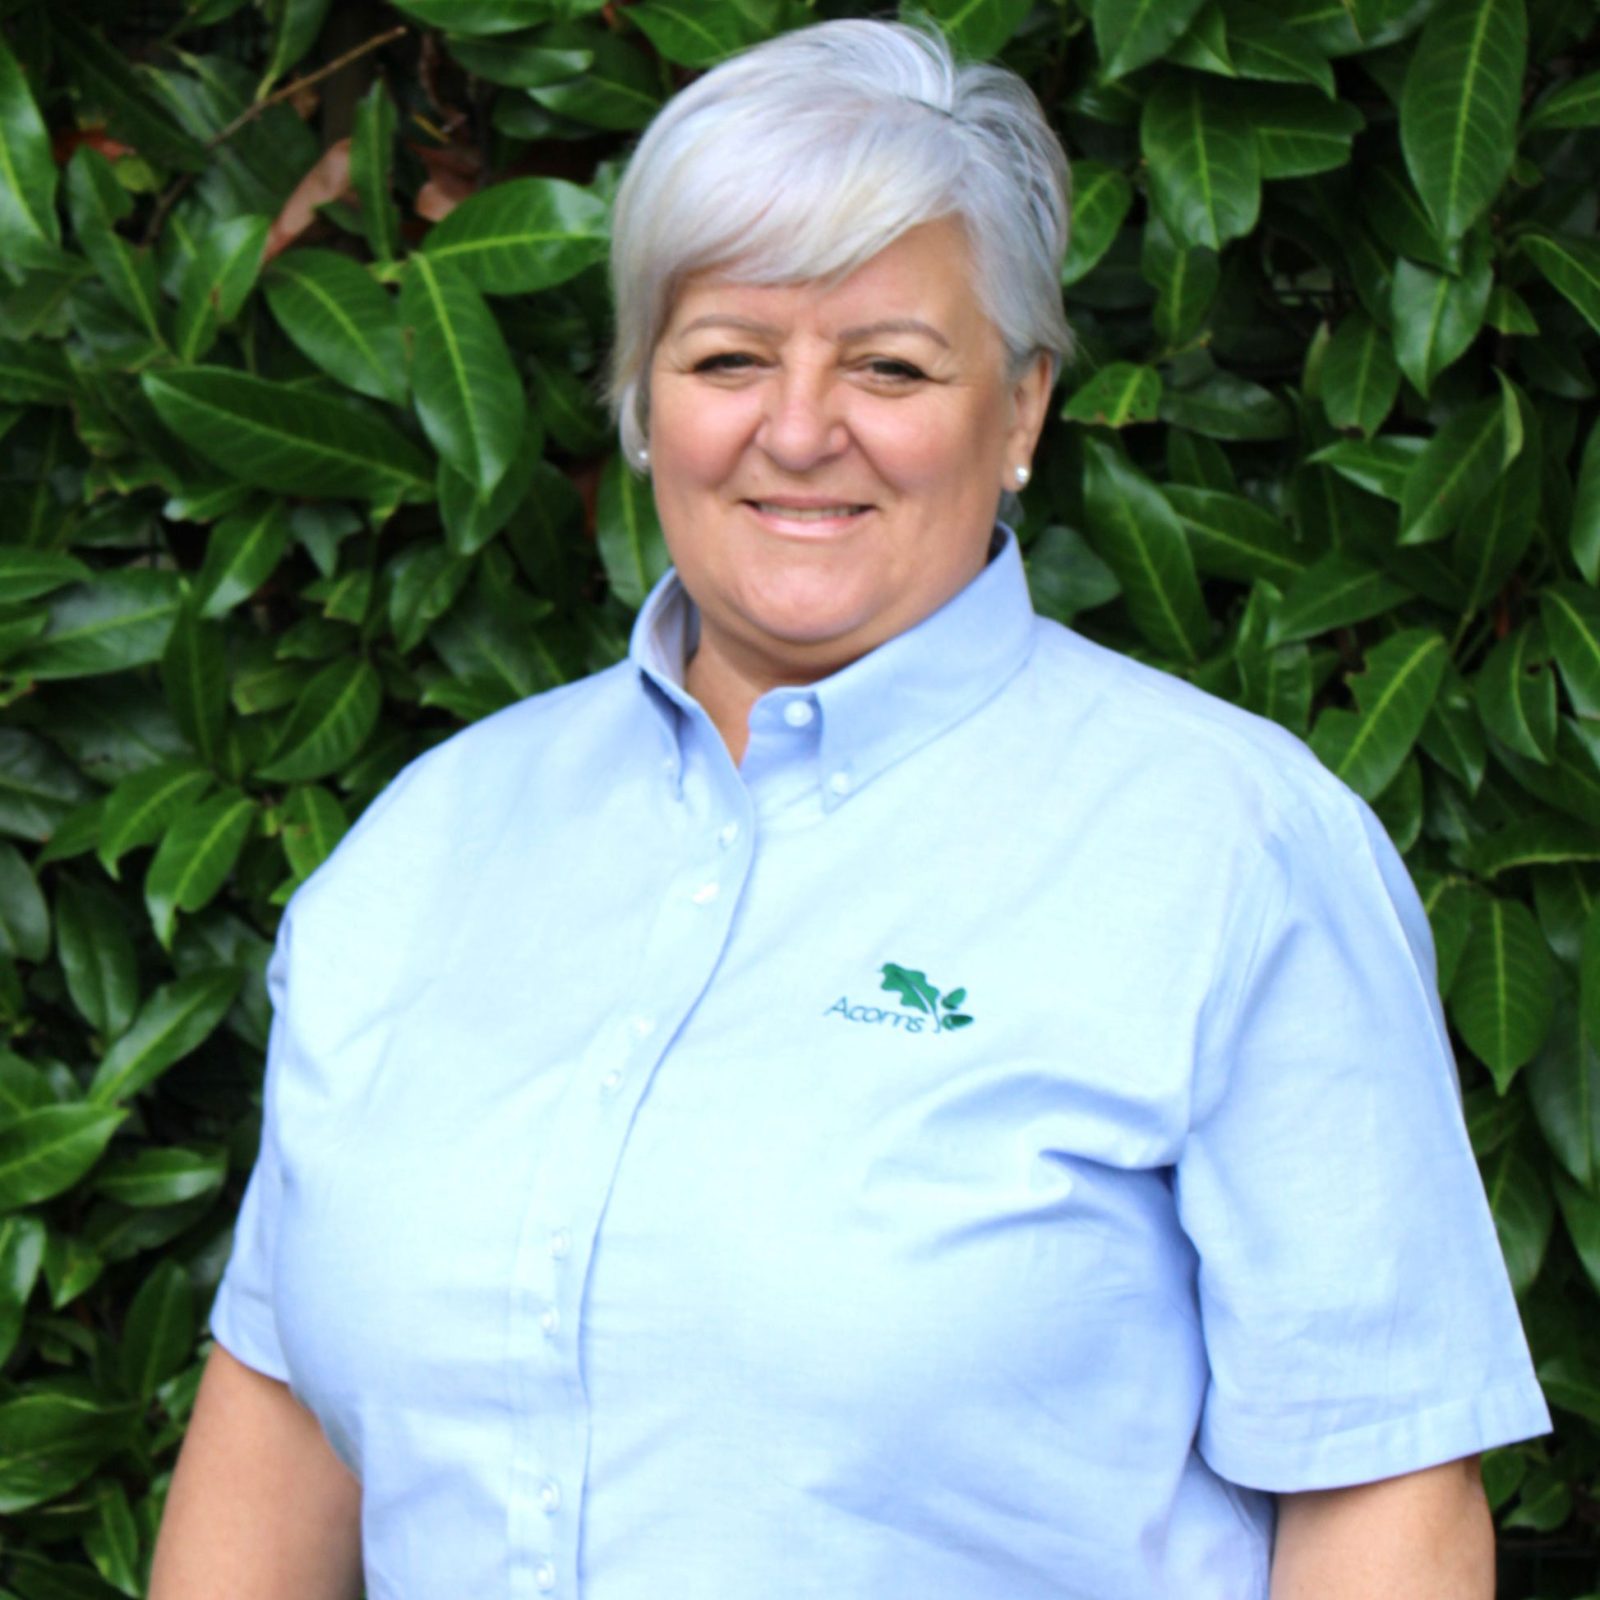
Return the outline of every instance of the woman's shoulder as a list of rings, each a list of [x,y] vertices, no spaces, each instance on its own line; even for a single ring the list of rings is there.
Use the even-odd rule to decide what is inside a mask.
[[[1113,768],[1140,773],[1144,782],[1168,788],[1194,817],[1221,806],[1250,814],[1273,832],[1285,826],[1292,832],[1315,816],[1345,825],[1366,807],[1292,730],[1159,668],[1113,650],[1054,622],[1040,618],[1032,664],[1041,706],[1060,708],[1058,714],[1072,719],[1074,746]]]

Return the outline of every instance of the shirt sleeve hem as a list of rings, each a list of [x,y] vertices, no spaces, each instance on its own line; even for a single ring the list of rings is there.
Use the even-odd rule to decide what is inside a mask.
[[[1368,1424],[1289,1440],[1242,1424],[1202,1423],[1200,1450],[1207,1463],[1222,1477],[1242,1487],[1280,1493],[1340,1487],[1402,1475],[1550,1432],[1550,1416],[1538,1384],[1530,1374],[1463,1398]]]
[[[236,1297],[228,1293],[226,1281],[214,1301],[209,1320],[212,1337],[235,1359],[259,1373],[286,1384],[290,1382],[290,1375],[274,1335],[252,1325],[252,1319],[240,1310]]]

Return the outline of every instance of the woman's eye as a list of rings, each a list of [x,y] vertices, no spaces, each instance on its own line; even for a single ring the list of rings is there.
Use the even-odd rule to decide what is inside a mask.
[[[909,362],[897,359],[877,358],[868,363],[869,369],[874,376],[903,382],[923,379],[926,375],[921,369]]]
[[[696,373],[738,371],[754,365],[754,359],[747,354],[736,352],[723,352],[703,358],[695,363],[692,370]]]

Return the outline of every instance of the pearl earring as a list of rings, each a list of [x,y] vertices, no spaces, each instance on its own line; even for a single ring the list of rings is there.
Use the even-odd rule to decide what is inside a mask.
[[[1018,465],[1014,470],[1016,485],[1019,490],[1026,487],[1031,477],[1031,470],[1026,465]]]
[[[637,467],[642,471],[648,469],[650,458],[650,453],[647,446],[640,446],[635,457]]]

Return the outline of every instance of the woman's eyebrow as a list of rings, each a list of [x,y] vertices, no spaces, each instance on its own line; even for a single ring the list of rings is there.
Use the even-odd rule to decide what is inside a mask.
[[[760,336],[772,338],[780,336],[781,330],[774,326],[757,320],[724,313],[709,313],[693,320],[678,331],[681,336],[706,328],[729,328]]]
[[[933,326],[917,318],[904,317],[884,319],[868,324],[857,325],[841,330],[838,337],[840,343],[852,343],[889,333],[907,333],[923,336],[946,349],[950,348],[950,341]]]

